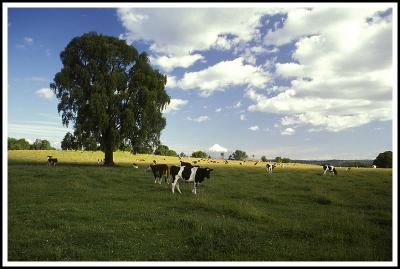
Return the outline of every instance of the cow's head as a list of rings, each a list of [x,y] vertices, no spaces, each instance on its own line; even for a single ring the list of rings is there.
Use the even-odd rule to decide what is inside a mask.
[[[213,169],[207,168],[205,168],[205,176],[206,178],[210,178],[210,172],[214,170]]]

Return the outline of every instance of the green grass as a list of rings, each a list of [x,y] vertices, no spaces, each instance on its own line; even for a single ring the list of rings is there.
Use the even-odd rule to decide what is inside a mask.
[[[60,152],[8,151],[8,261],[392,261],[392,169],[354,169],[349,172],[340,169],[338,176],[321,176],[322,169],[318,166],[281,168],[276,168],[273,174],[267,174],[263,166],[213,165],[212,176],[199,186],[197,195],[191,194],[191,184],[181,184],[182,195],[171,193],[171,184],[155,184],[151,174],[144,174],[142,169],[133,169],[128,164],[144,157],[149,163],[155,156],[114,155],[118,168],[96,167],[95,162],[98,153]],[[58,166],[50,167],[45,165],[45,155],[52,155],[62,160]],[[166,163],[177,163],[177,159],[167,158]]]

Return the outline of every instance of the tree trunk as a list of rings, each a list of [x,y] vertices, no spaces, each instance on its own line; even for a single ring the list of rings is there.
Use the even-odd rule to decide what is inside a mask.
[[[113,161],[113,143],[112,145],[113,138],[111,137],[112,135],[112,133],[109,129],[106,133],[106,139],[104,147],[104,151],[105,155],[104,164],[106,166],[113,166],[115,165]]]

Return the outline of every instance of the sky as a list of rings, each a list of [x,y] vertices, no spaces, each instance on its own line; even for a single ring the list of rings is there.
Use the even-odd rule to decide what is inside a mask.
[[[393,122],[397,120],[396,80],[397,68],[393,55],[395,44],[393,20],[397,21],[397,7],[389,3],[375,5],[339,5],[276,6],[266,5],[233,7],[229,6],[190,7],[141,7],[127,6],[72,8],[9,7],[5,10],[8,23],[6,27],[7,53],[7,137],[24,138],[32,143],[36,138],[49,140],[52,146],[59,148],[65,133],[74,131],[62,125],[57,109],[58,101],[48,86],[62,66],[59,56],[71,39],[91,31],[125,40],[140,52],[147,51],[152,66],[168,76],[166,90],[172,100],[163,113],[168,125],[161,133],[161,143],[173,150],[187,154],[200,150],[217,155],[224,151],[225,157],[237,149],[245,151],[250,159],[265,156],[270,160],[278,156],[294,159],[375,159],[379,153],[393,149]]]

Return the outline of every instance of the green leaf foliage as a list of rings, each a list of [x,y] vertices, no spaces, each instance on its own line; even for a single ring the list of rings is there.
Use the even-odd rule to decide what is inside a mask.
[[[58,111],[61,115],[63,124],[67,126],[72,123],[77,137],[89,147],[100,144],[100,148],[105,154],[105,165],[113,165],[113,151],[121,146],[122,141],[128,142],[133,150],[155,148],[160,142],[160,132],[167,124],[162,112],[171,99],[165,91],[166,76],[153,69],[145,52],[140,54],[133,46],[129,46],[126,41],[113,37],[90,32],[72,39],[60,55],[63,67],[54,77],[54,82],[49,85],[58,99]]]

